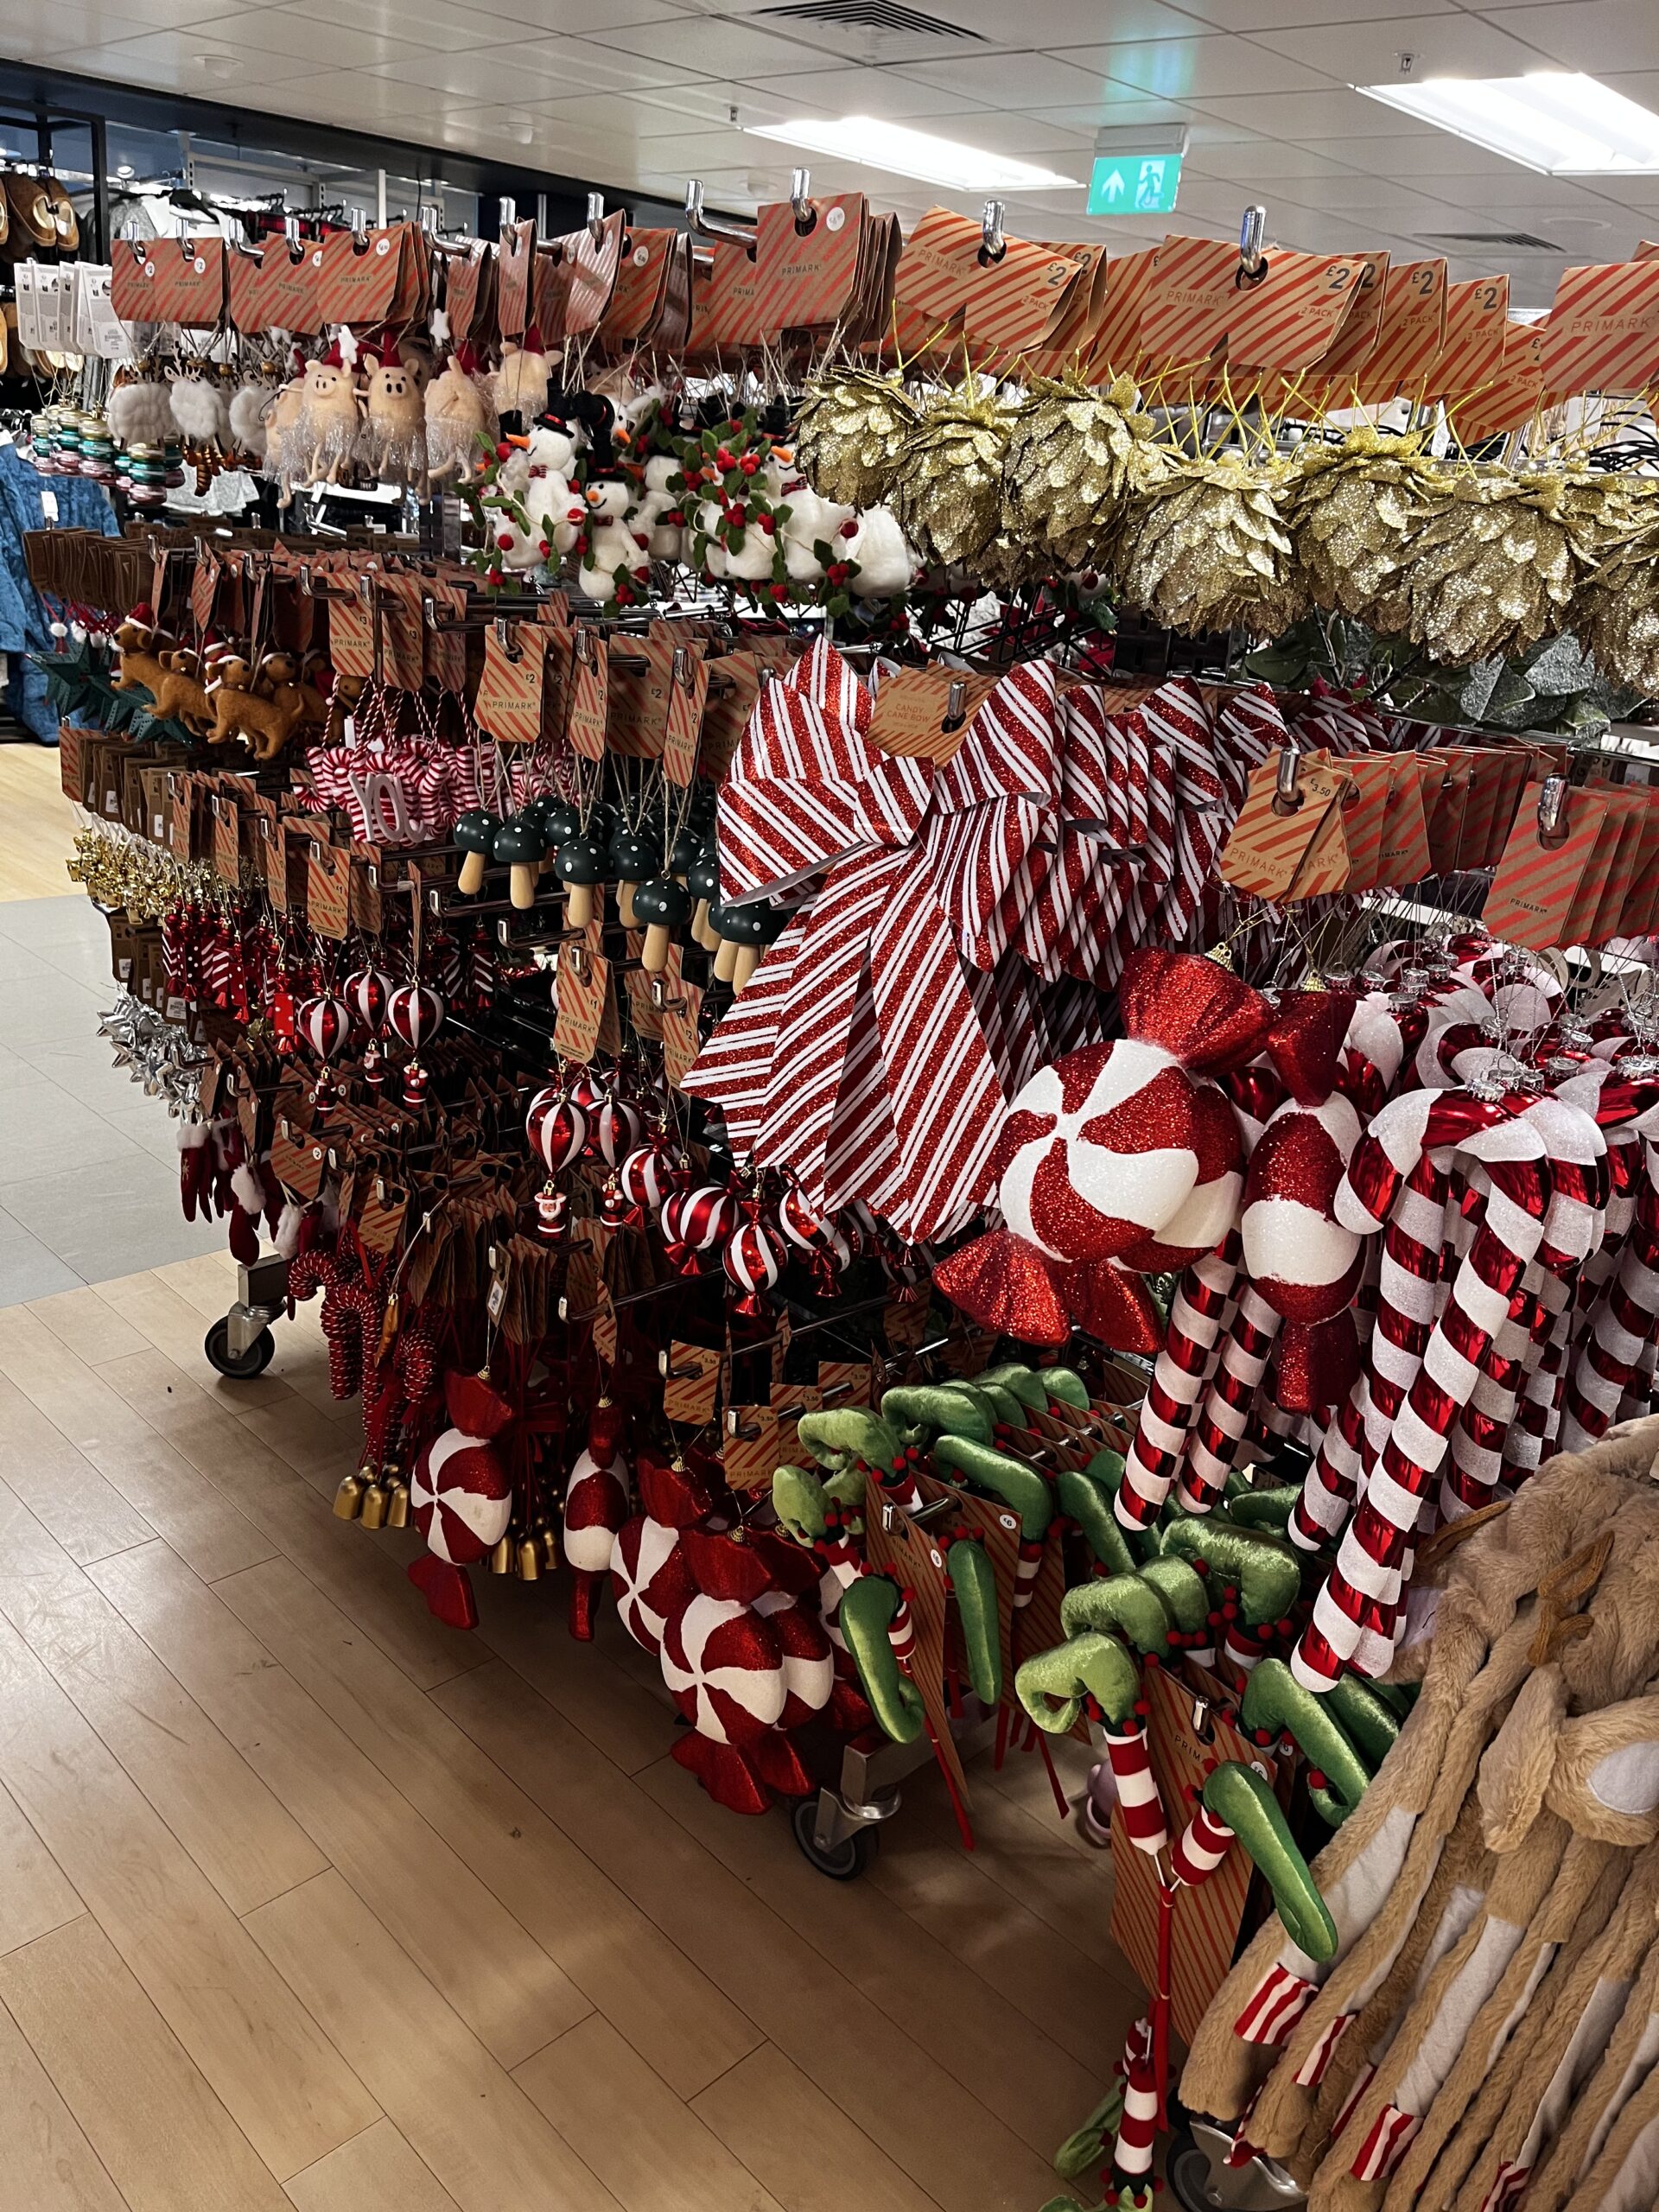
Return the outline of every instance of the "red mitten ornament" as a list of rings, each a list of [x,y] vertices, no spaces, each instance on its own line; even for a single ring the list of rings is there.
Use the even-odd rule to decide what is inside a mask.
[[[962,1249],[935,1272],[944,1294],[982,1325],[1035,1344],[1064,1344],[1074,1322],[1113,1345],[1151,1353],[1160,1341],[1156,1307],[1131,1270],[1177,1265],[1214,1246],[1230,1226],[1241,1185],[1242,1146],[1230,1106],[1203,1077],[1247,1062],[1259,1049],[1270,1020],[1267,1001],[1216,963],[1196,956],[1140,950],[1126,963],[1119,995],[1125,1037],[1072,1052],[1038,1072],[1013,1101],[996,1154],[1005,1229]]]

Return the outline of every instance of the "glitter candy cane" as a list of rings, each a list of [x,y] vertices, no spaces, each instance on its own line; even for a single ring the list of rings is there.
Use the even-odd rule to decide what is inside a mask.
[[[1429,1489],[1446,1456],[1452,1427],[1471,1395],[1492,1339],[1510,1312],[1510,1303],[1541,1241],[1551,1186],[1544,1137],[1519,1102],[1441,1093],[1435,1108],[1468,1123],[1463,1150],[1484,1166],[1491,1182],[1482,1222],[1452,1284],[1450,1294],[1358,1510],[1344,1535],[1336,1565],[1315,1599],[1313,1618],[1292,1656],[1293,1669],[1305,1686],[1319,1693],[1330,1688],[1345,1663],[1375,1673],[1388,1662],[1412,1556],[1412,1541]]]
[[[1166,1336],[1141,1407],[1115,1508],[1120,1522],[1134,1529],[1148,1526],[1160,1512],[1181,1468],[1188,1433],[1212,1370],[1238,1274],[1240,1244],[1234,1230],[1216,1252],[1189,1266],[1180,1277],[1172,1305]]]

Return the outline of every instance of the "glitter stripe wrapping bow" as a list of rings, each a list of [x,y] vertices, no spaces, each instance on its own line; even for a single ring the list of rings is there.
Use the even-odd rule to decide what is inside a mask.
[[[1038,841],[1058,799],[1059,720],[1053,669],[1039,663],[1014,670],[980,707],[953,758],[941,764],[882,754],[866,741],[872,702],[834,650],[820,639],[786,678],[763,691],[720,796],[721,897],[728,903],[816,886],[700,1056],[683,1087],[721,1106],[735,1149],[759,1164],[791,1169],[810,1205],[826,1211],[861,1198],[913,1242],[960,1229],[987,1192],[1007,1081],[988,1031],[986,984],[1008,937],[1007,896],[1017,882],[1035,892],[1048,861]]]

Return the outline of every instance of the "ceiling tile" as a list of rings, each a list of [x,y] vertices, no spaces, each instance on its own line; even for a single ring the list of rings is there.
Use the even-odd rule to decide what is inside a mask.
[[[592,40],[562,39],[548,40],[533,39],[504,50],[505,70],[516,69],[520,62],[563,79],[564,90],[590,89],[595,92],[626,92],[680,83],[701,75],[701,72],[628,47],[606,45]],[[650,26],[640,35],[648,36],[659,26]]]
[[[1094,96],[1103,74],[1044,54],[1023,53],[966,57],[908,67],[906,73],[947,90],[960,92],[986,105],[1046,111],[1051,104],[1078,105]]]
[[[334,21],[293,17],[281,8],[257,8],[229,16],[221,10],[218,21],[193,22],[188,35],[198,42],[198,50],[221,49],[268,57],[296,59],[306,73],[315,73],[325,68],[353,70],[414,57],[423,49],[417,44],[388,33],[365,30]]]
[[[1144,124],[1190,122],[1191,111],[1172,103],[1146,99],[1129,87],[1103,79],[1097,84],[1093,97],[1079,102],[1042,102],[1034,111],[1062,125],[1092,132],[1102,126],[1128,127]]]
[[[1444,130],[1434,129],[1415,134],[1309,140],[1305,150],[1312,156],[1334,160],[1377,174],[1458,178],[1480,175],[1515,178],[1517,166],[1503,157]]]
[[[1567,67],[1597,73],[1659,67],[1659,11],[1647,0],[1553,0],[1553,3],[1484,10],[1484,21],[1530,43],[1551,60]]]
[[[956,28],[971,30],[1002,47],[1050,50],[1098,40],[1103,28],[1099,0],[1022,0],[1019,7],[1011,7],[1003,0],[952,0],[937,10]],[[1196,8],[1164,3],[1164,0],[1114,0],[1109,19],[1112,37],[1126,41],[1187,35],[1203,28]]]
[[[627,95],[639,111],[638,132],[643,137],[684,133],[701,124],[728,124],[731,108],[737,108],[740,124],[786,120],[792,115],[814,112],[818,103],[794,95],[794,79],[783,80],[788,88],[781,98],[741,83],[702,79],[639,90]]]
[[[1065,59],[1146,92],[1176,100],[1224,95],[1324,89],[1332,79],[1299,61],[1239,37],[1202,36],[1127,45],[1116,44],[1067,49]]]
[[[1242,98],[1206,98],[1195,104],[1202,113],[1242,127],[1246,131],[1298,143],[1327,137],[1399,135],[1408,119],[1380,103],[1348,90],[1333,86],[1329,92],[1298,92]]]
[[[713,27],[707,21],[683,16],[674,21],[597,34],[601,43],[679,67],[696,73],[745,78],[768,78],[799,71],[822,70],[834,56],[834,35],[826,30],[823,46],[742,23],[723,22]]]
[[[522,49],[504,47],[466,49],[447,54],[432,53],[407,61],[378,67],[365,73],[385,79],[449,92],[455,108],[499,100],[506,72],[510,71],[516,91],[526,101],[549,100],[569,92],[569,79],[544,62],[524,54]]]
[[[894,121],[963,117],[989,104],[969,99],[957,92],[930,84],[899,70],[880,67],[817,70],[790,76],[781,82],[780,90],[790,101],[800,103],[791,111],[801,112],[815,106],[832,115],[866,115]]]
[[[1290,179],[1302,184],[1312,179],[1347,173],[1346,165],[1339,160],[1275,140],[1250,138],[1227,144],[1209,143],[1189,150],[1185,172],[1236,180],[1262,180],[1264,189],[1270,191],[1275,182],[1287,186]]]
[[[1192,13],[1220,29],[1246,35],[1270,29],[1294,29],[1301,26],[1368,23],[1375,20],[1386,0],[1182,0]],[[1456,0],[1415,0],[1412,14],[1454,16],[1459,12]]]
[[[1257,33],[1259,43],[1303,60],[1349,85],[1397,80],[1402,52],[1414,55],[1413,78],[1447,75],[1509,76],[1548,65],[1539,48],[1471,15],[1402,15],[1336,28],[1293,29]]]
[[[286,56],[232,51],[219,32],[207,41],[194,28],[154,33],[91,48],[68,47],[55,58],[80,73],[169,89],[220,102],[246,98],[254,101],[267,87],[313,73],[315,65],[300,55]],[[228,75],[212,76],[201,64],[204,54],[226,54],[235,65]]]

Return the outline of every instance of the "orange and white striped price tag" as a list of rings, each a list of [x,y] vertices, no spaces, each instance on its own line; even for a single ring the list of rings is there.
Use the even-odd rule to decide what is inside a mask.
[[[1643,393],[1659,381],[1659,260],[1649,258],[1621,264],[1568,269],[1560,277],[1550,312],[1543,325],[1542,379],[1544,391],[1552,397],[1588,391],[1622,394]]]

